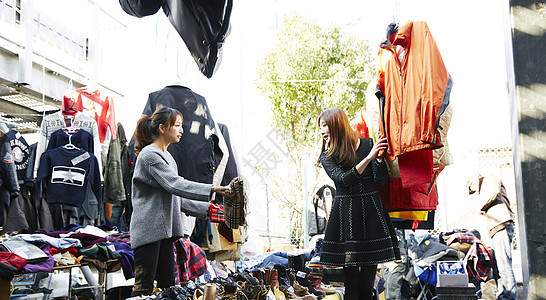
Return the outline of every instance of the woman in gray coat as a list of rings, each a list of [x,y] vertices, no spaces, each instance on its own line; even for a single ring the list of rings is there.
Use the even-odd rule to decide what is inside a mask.
[[[159,288],[168,288],[174,285],[174,267],[173,242],[183,235],[182,229],[181,210],[200,217],[206,217],[211,194],[215,192],[225,196],[229,196],[229,187],[215,187],[211,185],[190,181],[178,176],[177,169],[177,164],[167,149],[170,144],[179,141],[183,132],[182,127],[182,115],[179,111],[165,107],[157,109],[151,117],[143,115],[138,122],[135,132],[135,150],[137,157],[133,178],[132,193],[132,199],[133,211],[130,225],[131,245],[134,251],[135,261],[135,283],[132,291],[133,296],[150,295],[153,291],[154,278]],[[193,201],[187,199],[200,200]]]

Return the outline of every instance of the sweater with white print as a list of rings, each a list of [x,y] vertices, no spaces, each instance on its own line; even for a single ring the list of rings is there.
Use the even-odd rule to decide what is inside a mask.
[[[101,181],[99,171],[98,161],[94,155],[82,149],[77,149],[71,150],[60,147],[44,152],[41,158],[37,176],[37,182],[43,181],[41,186],[47,188],[46,199],[48,203],[56,203],[80,207],[87,198],[87,187],[89,184],[95,196],[100,204],[102,197],[102,192]]]

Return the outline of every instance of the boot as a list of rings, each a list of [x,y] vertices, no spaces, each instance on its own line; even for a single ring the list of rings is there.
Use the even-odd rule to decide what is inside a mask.
[[[291,287],[292,285],[293,287],[294,282],[296,282],[296,271],[293,269],[286,269],[286,275],[289,281]]]
[[[270,285],[271,271],[270,269],[265,269],[265,273],[263,281],[264,286],[265,285]]]
[[[299,255],[292,256],[294,255],[288,255],[288,267],[292,269],[294,269],[298,271],[303,271],[305,270],[305,266],[306,258],[305,254],[299,254]]]
[[[279,287],[278,275],[278,271],[277,269],[274,269],[270,270],[269,284],[272,290]]]
[[[275,264],[274,267],[277,271],[278,275],[278,278],[279,286],[283,286],[286,288],[290,288],[288,287],[292,286],[292,282],[288,278],[286,266],[285,266],[281,264]]]
[[[307,274],[302,272],[298,272],[296,276],[297,280],[301,286],[308,288],[309,292],[317,296],[318,299],[322,299],[325,295],[325,292],[320,290],[316,290],[311,283],[309,279]],[[320,282],[319,285],[320,287]]]
[[[293,286],[294,290],[294,294],[297,296],[301,297],[309,294],[309,292],[308,288],[301,286],[298,282],[294,282]]]
[[[257,279],[260,285],[263,285],[264,283],[264,271],[261,269],[257,269],[252,271],[252,276]]]
[[[324,292],[324,291],[321,287],[322,274],[316,273],[310,273],[308,276],[309,282],[310,280],[311,285],[315,290]]]

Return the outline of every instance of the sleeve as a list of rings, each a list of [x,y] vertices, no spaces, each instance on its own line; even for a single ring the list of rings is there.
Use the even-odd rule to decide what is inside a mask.
[[[39,161],[39,165],[40,165],[37,169],[37,173],[36,178],[35,187],[37,195],[41,195],[43,190],[43,184],[48,182],[48,180],[42,180],[45,179],[52,174],[51,173],[50,169],[51,169],[49,156],[46,151],[40,155],[40,158],[36,160]]]
[[[382,186],[386,184],[387,183],[389,179],[388,170],[386,164],[386,160],[384,156],[380,163],[375,157],[369,164],[371,166],[374,182]],[[374,143],[373,139],[369,138],[367,140],[371,146],[369,146],[370,152],[373,147]]]
[[[45,150],[45,151],[50,150],[56,148],[57,144],[57,140],[56,142],[57,137],[56,133],[53,133],[50,137],[48,144],[47,142],[47,146]]]
[[[47,147],[47,130],[46,126],[47,122],[42,121],[42,124],[40,128],[40,133],[39,138],[37,144],[34,168],[34,177],[36,178],[41,159],[42,152],[43,153],[44,153]]]
[[[385,185],[388,181],[389,180],[388,171],[386,164],[386,160],[384,157],[379,163],[377,159],[373,159],[371,163],[375,183],[379,184],[380,185]]]
[[[159,162],[155,162],[148,165],[148,170],[150,174],[161,187],[171,193],[178,196],[195,200],[210,201],[211,189],[212,185],[195,182],[187,180],[180,176],[168,166],[167,162],[161,161]]]
[[[18,181],[14,159],[11,148],[9,142],[8,143],[5,138],[2,139],[1,152],[0,150],[2,160],[1,165],[2,172],[3,176],[4,186],[9,192],[14,192],[19,190],[19,186]]]
[[[90,157],[94,160],[90,163],[88,175],[88,184],[91,184],[91,188],[96,197],[98,202],[101,203],[102,201],[102,193],[101,176],[99,170],[99,159],[93,155]]]
[[[320,161],[327,174],[334,182],[336,186],[340,186],[348,187],[354,184],[362,176],[357,171],[355,167],[353,167],[347,171],[343,171],[338,164],[335,163],[331,158],[327,158],[326,154],[323,152],[320,156]]]
[[[192,200],[176,196],[180,199],[180,203],[181,211],[191,216],[200,218],[204,219],[208,218],[208,214],[207,210],[208,210],[210,204],[209,202]]]
[[[35,180],[34,171],[34,167],[36,163],[36,151],[37,143],[35,143],[29,146],[29,164],[27,168],[24,180],[27,188],[31,188],[34,187]]]
[[[103,176],[102,171],[103,165],[102,167],[101,152],[101,146],[99,133],[98,128],[96,121],[94,121],[92,126],[93,144],[93,154],[96,156],[98,164],[98,169],[100,176],[101,180]]]

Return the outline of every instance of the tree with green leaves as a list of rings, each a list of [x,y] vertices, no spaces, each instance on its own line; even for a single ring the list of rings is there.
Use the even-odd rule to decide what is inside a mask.
[[[258,89],[269,99],[273,115],[273,124],[283,137],[289,156],[289,177],[266,174],[269,182],[274,184],[279,189],[285,189],[289,186],[290,191],[273,194],[290,212],[291,224],[301,224],[302,170],[302,160],[305,156],[309,157],[313,153],[318,155],[318,129],[317,118],[322,111],[331,107],[338,107],[344,110],[350,118],[365,105],[365,97],[368,86],[374,76],[375,67],[371,52],[366,40],[352,35],[343,33],[341,28],[337,27],[324,28],[306,18],[299,16],[285,17],[272,50],[266,54],[259,67],[257,85]]]

